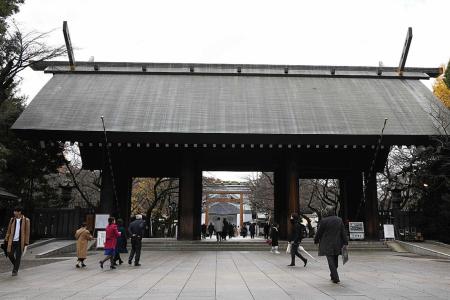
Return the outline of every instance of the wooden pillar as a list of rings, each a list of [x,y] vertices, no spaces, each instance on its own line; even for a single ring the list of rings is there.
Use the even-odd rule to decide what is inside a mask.
[[[370,239],[374,239],[379,240],[379,223],[378,202],[377,193],[376,174],[373,174],[366,183],[365,190],[365,227],[366,237]],[[364,175],[367,176],[367,173]]]
[[[287,162],[286,168],[287,188],[288,205],[288,209],[286,217],[287,219],[286,221],[288,225],[288,238],[292,234],[293,228],[292,224],[289,220],[292,213],[296,213],[299,215],[300,210],[299,203],[299,179],[298,168],[296,162],[292,159]]]
[[[101,213],[113,215],[116,211],[115,204],[115,198],[112,178],[109,166],[107,163],[105,163],[102,170],[101,184],[100,201],[99,212]]]
[[[292,213],[296,213],[299,214],[299,176],[297,164],[293,158],[289,158],[278,170],[274,171],[274,193],[275,199],[274,203],[275,217],[275,222],[279,224],[280,228],[279,233],[281,239],[287,239],[289,236],[292,229],[291,224],[289,220]]]
[[[364,212],[360,210],[361,208],[361,203],[363,196],[363,183],[362,172],[353,172],[350,176],[346,177],[345,181],[347,208],[348,220],[352,222],[353,221],[363,221],[364,217]]]
[[[192,156],[185,156],[182,160],[180,173],[179,186],[179,215],[178,222],[179,220],[178,240],[197,240],[201,238],[201,192],[202,188],[201,177],[202,176],[201,171],[197,167]]]
[[[243,216],[244,212],[243,203],[243,195],[244,194],[240,193],[240,227],[242,230],[243,224]]]
[[[285,216],[286,210],[287,212],[286,189],[284,188],[284,184],[286,181],[286,175],[282,167],[280,167],[274,171],[274,217],[275,223],[279,224],[279,237],[282,241],[287,239],[287,229],[288,231],[287,222]]]
[[[348,219],[348,200],[346,182],[344,178],[339,178],[339,198],[340,206],[339,213],[339,217],[341,217],[345,224]]]
[[[205,223],[208,227],[209,223],[209,203],[208,194],[206,194],[205,205]]]
[[[125,225],[129,224],[130,217],[131,213],[131,197],[132,181],[132,177],[123,171],[117,175],[117,181],[118,190],[119,206],[119,212],[118,216],[123,220]],[[139,213],[144,213],[143,211]]]

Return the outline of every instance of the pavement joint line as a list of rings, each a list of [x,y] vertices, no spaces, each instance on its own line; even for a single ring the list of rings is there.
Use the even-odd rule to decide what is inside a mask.
[[[286,290],[270,277],[267,273],[257,266],[255,262],[251,259],[247,257],[248,256],[243,253],[240,254],[245,257],[248,260],[261,272],[276,285],[284,292],[287,296],[292,298],[291,294],[289,294]]]
[[[182,259],[179,259],[180,261],[176,264],[165,274],[156,282],[141,296],[137,299],[142,299],[145,295],[149,293],[149,291],[153,288],[160,282],[177,267],[184,262],[183,261]],[[186,255],[182,255],[182,258],[186,257]]]
[[[288,272],[288,270],[282,268],[274,263],[263,257],[263,260],[277,268],[281,270],[285,273],[289,275],[292,275],[289,273],[294,273],[294,275],[296,278],[301,280],[310,286],[322,293],[331,298],[335,298],[333,296],[329,295],[329,294],[313,285],[313,284],[306,282],[299,277],[297,275],[292,268],[290,272]],[[324,278],[320,275],[316,274],[312,272],[308,272],[311,274],[315,276],[316,277],[320,277],[318,278],[322,279]],[[338,285],[339,288],[344,288],[342,285]]]
[[[153,271],[171,259],[169,257],[164,260],[160,261],[154,266],[153,267],[148,269],[149,270],[145,272],[140,275],[143,276]],[[113,291],[107,295],[106,295],[101,299],[103,299],[113,294],[125,286],[129,283],[135,280],[134,276],[133,278],[128,281],[124,284]],[[135,271],[135,269],[134,268],[130,268],[127,272],[128,273]],[[161,255],[158,256],[161,257]]]
[[[242,275],[242,274],[237,265],[232,254],[230,256],[232,261],[236,268],[238,272],[241,277],[241,278],[245,284],[247,288],[247,289],[252,297],[252,299],[256,300],[255,299],[255,298],[247,283],[247,282],[243,276]]]
[[[182,288],[178,294],[176,299],[178,299],[183,291],[185,287],[189,281],[193,274],[197,268],[199,264],[202,259],[202,257],[200,257],[197,262],[194,268],[187,279]]]
[[[87,277],[92,277],[97,275],[98,274],[102,274],[103,272],[103,270],[101,269],[99,270],[96,271],[98,272],[93,272],[92,275],[91,275]],[[77,292],[75,293],[70,295],[63,298],[64,299],[66,299],[74,296],[79,293],[81,292]],[[75,282],[75,283],[83,280],[86,280],[86,278],[82,278],[76,281]],[[95,283],[95,284],[88,287],[87,289],[91,288],[97,285],[97,283]],[[127,273],[133,270],[134,269],[131,269],[127,271]]]

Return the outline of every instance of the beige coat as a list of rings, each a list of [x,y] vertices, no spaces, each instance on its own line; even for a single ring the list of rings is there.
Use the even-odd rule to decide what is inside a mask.
[[[75,237],[77,241],[77,258],[85,258],[87,257],[87,253],[88,241],[92,240],[93,238],[89,231],[85,228],[81,228],[76,231],[75,236]]]
[[[29,245],[30,231],[30,220],[24,216],[22,216],[21,219],[21,231],[20,235],[21,247],[22,252],[23,252],[25,245]],[[11,253],[12,249],[12,245],[14,237],[16,225],[15,222],[16,217],[12,217],[10,221],[8,227],[5,238],[5,242],[7,242],[7,253]]]

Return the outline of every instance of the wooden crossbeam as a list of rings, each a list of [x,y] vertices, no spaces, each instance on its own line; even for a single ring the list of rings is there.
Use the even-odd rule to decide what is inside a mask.
[[[398,70],[398,74],[401,76],[402,76],[404,71],[405,65],[407,58],[411,42],[413,36],[412,33],[412,27],[408,27],[408,29],[404,45],[400,61]]]

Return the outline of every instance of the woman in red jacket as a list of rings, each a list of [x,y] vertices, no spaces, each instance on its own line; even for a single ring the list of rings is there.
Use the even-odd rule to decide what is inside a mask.
[[[104,253],[106,256],[103,260],[99,262],[101,268],[103,269],[103,264],[108,260],[110,260],[110,267],[111,269],[115,269],[113,259],[115,255],[115,251],[117,240],[117,239],[120,235],[120,233],[117,228],[117,226],[115,223],[115,218],[111,217],[109,218],[108,219],[108,225],[106,228],[106,238],[104,246]]]

